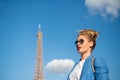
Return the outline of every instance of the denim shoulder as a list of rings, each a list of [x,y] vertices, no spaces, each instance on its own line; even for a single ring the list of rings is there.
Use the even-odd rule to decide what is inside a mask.
[[[106,63],[104,58],[102,57],[95,57],[94,62],[95,74],[96,80],[109,80],[109,76],[108,75],[109,71]]]
[[[100,72],[108,72],[108,68],[106,62],[104,58],[100,56],[95,56],[94,61],[94,63],[95,71],[99,73]]]

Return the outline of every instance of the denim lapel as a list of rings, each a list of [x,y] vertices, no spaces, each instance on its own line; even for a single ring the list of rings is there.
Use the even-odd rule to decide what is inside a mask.
[[[89,74],[88,71],[89,67],[88,66],[90,63],[91,58],[92,60],[93,54],[91,54],[85,61],[83,66],[80,78],[80,80],[87,80],[87,75]]]

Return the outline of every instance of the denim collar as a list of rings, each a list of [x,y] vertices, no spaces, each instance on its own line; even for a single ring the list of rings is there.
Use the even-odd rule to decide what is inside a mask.
[[[88,75],[88,70],[90,67],[89,66],[90,62],[94,55],[92,52],[87,58],[84,63],[81,74],[80,79],[81,80],[83,79],[81,78],[85,78],[83,77]]]

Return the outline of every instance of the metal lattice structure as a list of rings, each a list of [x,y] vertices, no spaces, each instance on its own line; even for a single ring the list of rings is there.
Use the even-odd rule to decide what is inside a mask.
[[[40,24],[39,26],[39,30],[37,36],[38,41],[37,44],[37,49],[36,62],[35,69],[34,80],[44,80],[43,66],[42,61],[42,32],[40,30]]]

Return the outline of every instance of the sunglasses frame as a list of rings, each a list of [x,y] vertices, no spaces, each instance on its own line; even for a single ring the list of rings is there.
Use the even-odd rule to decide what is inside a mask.
[[[77,45],[80,44],[82,44],[84,43],[84,39],[82,39],[75,41],[76,46]]]

